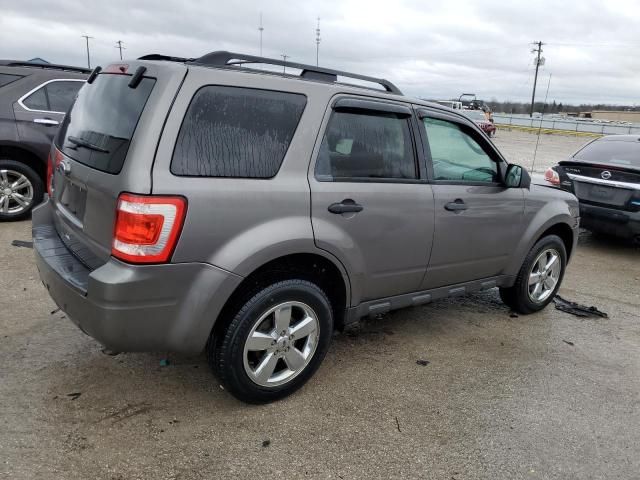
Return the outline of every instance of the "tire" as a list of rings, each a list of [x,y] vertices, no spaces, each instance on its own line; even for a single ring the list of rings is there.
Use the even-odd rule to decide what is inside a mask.
[[[304,385],[313,375],[326,355],[333,334],[333,320],[331,303],[324,292],[316,285],[305,280],[293,279],[278,282],[264,288],[247,300],[235,313],[228,326],[217,333],[218,339],[213,332],[207,346],[207,357],[210,365],[223,387],[239,400],[254,404],[268,403],[289,395]]]
[[[32,168],[25,164],[17,161],[6,159],[0,159],[0,221],[14,221],[26,218],[30,213],[34,206],[38,205],[42,200],[44,192],[44,185],[42,179]]]
[[[500,288],[500,295],[503,302],[513,310],[522,314],[529,314],[542,310],[551,302],[560,286],[565,272],[567,260],[566,248],[561,238],[555,235],[548,235],[538,241],[527,255],[512,287]],[[544,274],[540,267],[543,264],[552,265]],[[557,255],[557,263],[550,263],[554,255]],[[530,285],[530,280],[534,282],[535,278],[540,281]]]

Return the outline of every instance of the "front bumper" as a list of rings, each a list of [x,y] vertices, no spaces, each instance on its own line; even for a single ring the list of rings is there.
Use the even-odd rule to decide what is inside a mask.
[[[42,281],[54,301],[79,328],[108,348],[115,351],[173,351],[194,353],[202,351],[217,317],[228,298],[241,281],[241,277],[208,264],[192,263],[153,265],[130,265],[112,258],[99,268],[91,271],[72,255],[60,239],[54,227],[50,201],[33,210],[33,237],[36,262]]]
[[[587,204],[580,202],[580,209],[581,219],[580,226],[588,230],[606,233],[620,237],[627,238],[634,238],[640,235],[640,212],[631,212],[618,209],[596,206]]]

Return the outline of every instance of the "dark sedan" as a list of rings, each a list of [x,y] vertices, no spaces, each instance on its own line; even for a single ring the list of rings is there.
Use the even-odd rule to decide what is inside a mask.
[[[575,194],[580,203],[581,226],[586,229],[640,241],[640,135],[613,135],[599,138],[588,143],[567,160],[559,162],[556,166],[549,168],[545,174],[545,181]]]
[[[462,113],[473,121],[490,137],[494,136],[497,129],[492,121],[488,120],[485,114],[482,110],[463,110]]]

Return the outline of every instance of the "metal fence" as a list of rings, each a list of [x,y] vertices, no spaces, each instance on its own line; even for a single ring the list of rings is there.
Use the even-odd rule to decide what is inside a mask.
[[[524,116],[517,116],[494,114],[493,117],[496,124],[509,125],[533,128],[537,128],[599,134],[607,135],[614,134],[640,134],[640,125],[626,125],[578,121],[570,119],[544,118],[531,118]]]

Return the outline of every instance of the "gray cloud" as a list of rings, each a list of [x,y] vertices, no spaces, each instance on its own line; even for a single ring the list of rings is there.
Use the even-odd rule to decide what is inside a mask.
[[[637,102],[640,57],[634,53],[640,46],[637,34],[640,12],[633,0],[604,1],[590,0],[507,2],[502,0],[430,2],[411,0],[392,3],[387,1],[330,0],[309,2],[268,0],[261,2],[237,1],[233,2],[186,0],[180,2],[140,0],[131,5],[125,0],[97,1],[57,0],[53,6],[40,0],[4,0],[0,22],[0,57],[26,59],[38,56],[53,62],[83,65],[86,61],[83,34],[91,34],[92,64],[105,64],[117,58],[116,40],[124,40],[127,58],[150,53],[161,53],[180,56],[198,56],[209,51],[223,49],[252,53],[259,53],[258,17],[262,10],[264,21],[264,55],[274,57],[286,52],[292,61],[315,63],[314,29],[316,16],[321,16],[322,41],[320,48],[321,63],[326,66],[389,78],[407,93],[418,97],[451,98],[465,92],[474,92],[483,99],[528,100],[533,78],[533,59],[530,42],[539,39],[548,43],[544,48],[546,63],[540,78],[537,99],[543,100],[548,78],[552,74],[549,99],[568,103],[599,102],[632,104]]]

